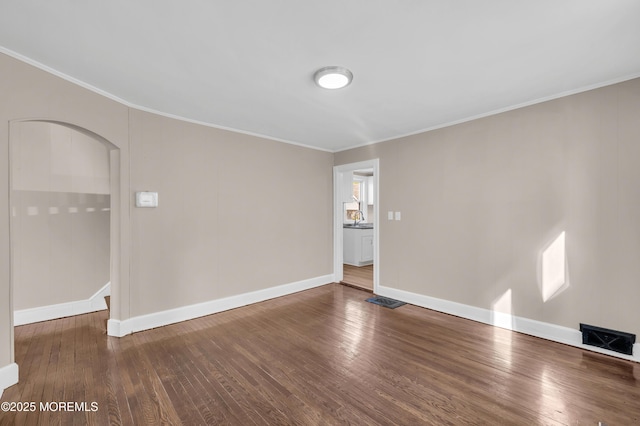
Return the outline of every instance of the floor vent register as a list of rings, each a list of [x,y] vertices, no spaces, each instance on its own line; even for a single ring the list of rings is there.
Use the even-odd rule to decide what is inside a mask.
[[[392,309],[405,305],[406,303],[404,302],[389,298],[377,296],[370,298],[366,299],[366,301],[372,303]]]
[[[636,340],[635,334],[628,333],[594,326],[585,324],[580,324],[580,330],[582,333],[582,343],[629,355],[633,355],[633,346]]]

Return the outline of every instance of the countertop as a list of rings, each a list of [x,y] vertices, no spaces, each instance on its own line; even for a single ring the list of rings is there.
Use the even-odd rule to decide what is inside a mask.
[[[343,224],[343,228],[348,229],[373,229],[373,223],[368,223],[362,222],[355,225],[352,223],[345,223]]]

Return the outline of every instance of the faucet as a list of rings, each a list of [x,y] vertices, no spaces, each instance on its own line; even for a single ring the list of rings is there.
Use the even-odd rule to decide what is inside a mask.
[[[356,226],[357,225],[359,221],[358,218],[362,219],[360,220],[364,219],[364,213],[360,210],[356,212],[354,220],[354,226]]]

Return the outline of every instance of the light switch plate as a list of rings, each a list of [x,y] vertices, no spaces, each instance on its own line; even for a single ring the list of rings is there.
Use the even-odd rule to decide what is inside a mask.
[[[394,216],[392,211],[388,211],[388,220],[393,220]]]
[[[136,192],[136,207],[154,208],[158,206],[158,192]]]
[[[401,219],[401,212],[397,211],[396,213],[395,211],[395,219],[396,221],[400,221]]]

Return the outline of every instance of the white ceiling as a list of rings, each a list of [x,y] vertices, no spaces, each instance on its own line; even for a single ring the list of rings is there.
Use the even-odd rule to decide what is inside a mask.
[[[640,76],[640,1],[634,0],[385,0],[237,0],[56,0],[0,0],[0,44],[2,50],[139,108],[279,140],[334,151],[406,135],[597,86]],[[334,92],[316,87],[311,76],[316,70],[329,64],[347,67],[355,74],[352,85]]]

